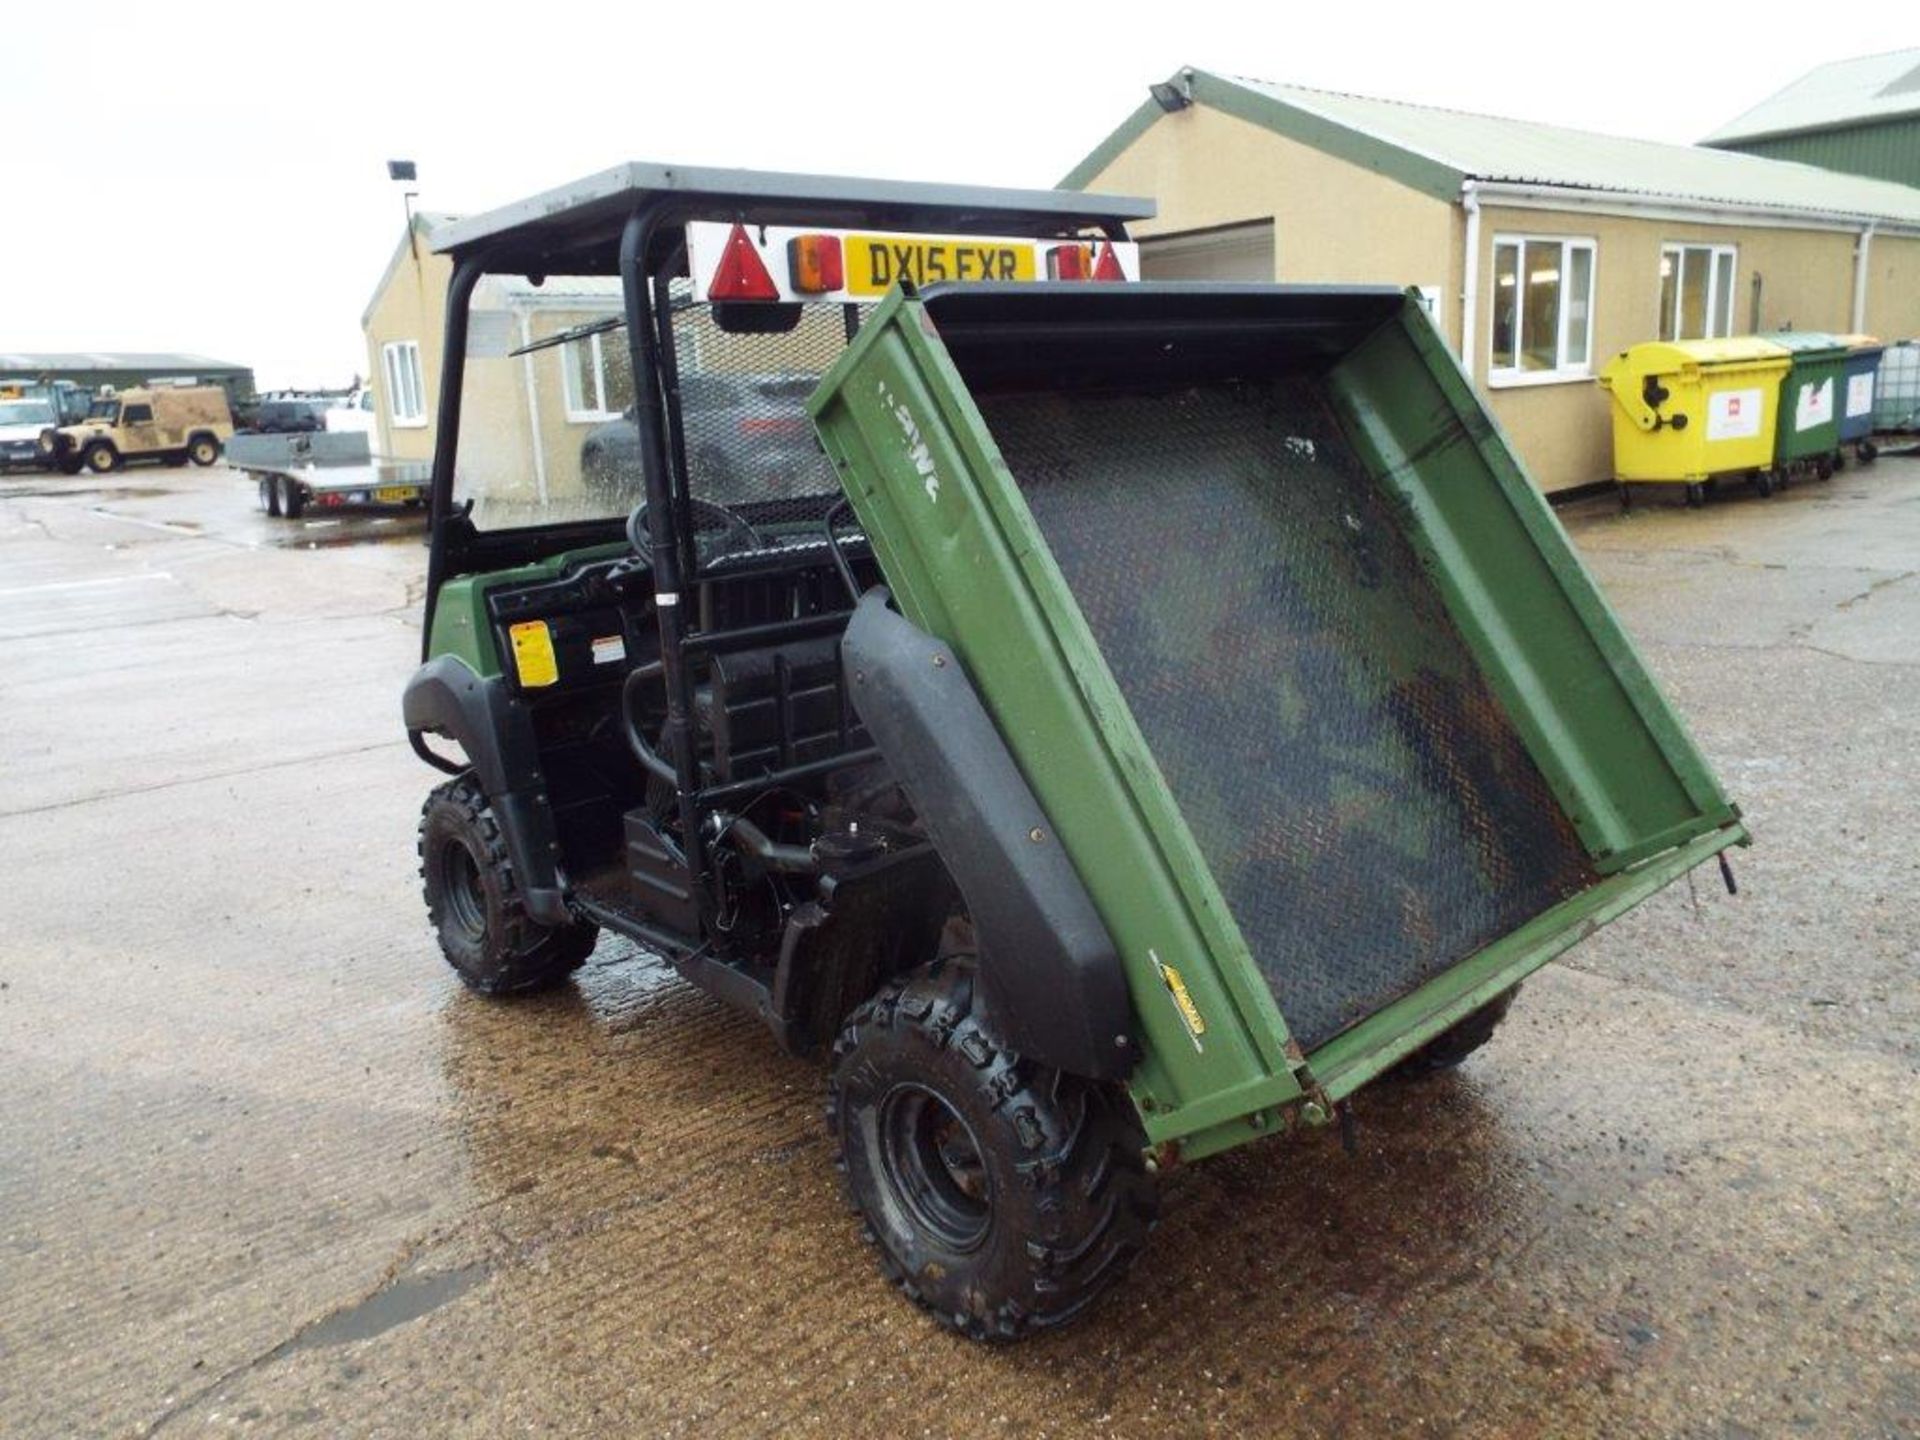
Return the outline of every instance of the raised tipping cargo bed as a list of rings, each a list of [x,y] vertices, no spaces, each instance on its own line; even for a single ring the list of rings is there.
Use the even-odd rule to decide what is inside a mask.
[[[1132,1083],[1151,1138],[1208,1151],[1284,1116],[1295,1101],[1337,1099],[1618,912],[1744,834],[1729,804],[1416,301],[1395,291],[1341,288],[1033,285],[935,290],[885,301],[813,400],[815,419],[904,615],[955,648],[1119,945],[1147,1046]]]

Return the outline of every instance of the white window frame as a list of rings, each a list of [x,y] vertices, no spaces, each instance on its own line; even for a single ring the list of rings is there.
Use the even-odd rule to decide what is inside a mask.
[[[1676,268],[1672,314],[1660,316],[1658,333],[1664,333],[1670,322],[1674,341],[1700,339],[1725,338],[1733,334],[1732,313],[1737,307],[1738,249],[1736,245],[1697,241],[1677,241],[1662,243],[1660,256],[1663,263],[1671,258]],[[1679,321],[1684,293],[1684,252],[1689,249],[1709,251],[1705,315],[1706,334],[1702,336],[1681,335]],[[1715,283],[1716,273],[1723,259],[1728,268],[1727,299],[1728,316],[1717,315],[1718,288]]]
[[[567,423],[575,424],[598,423],[619,418],[619,412],[608,408],[606,367],[602,344],[603,334],[597,332],[581,339],[567,342],[556,348],[560,357],[563,401]],[[589,345],[592,362],[593,395],[589,397],[577,394],[578,372],[574,346]]]
[[[385,343],[382,347],[382,372],[386,390],[389,421],[396,428],[425,428],[428,423],[424,379],[418,341],[405,340]]]
[[[1591,381],[1595,312],[1594,300],[1598,286],[1598,240],[1591,236],[1508,233],[1494,234],[1488,274],[1497,278],[1499,248],[1510,245],[1520,247],[1516,268],[1516,284],[1524,290],[1527,248],[1535,246],[1558,246],[1561,252],[1560,271],[1563,281],[1555,348],[1560,363],[1553,369],[1542,370],[1496,366],[1494,350],[1495,329],[1492,312],[1487,317],[1487,385],[1491,388],[1512,388]],[[1588,253],[1588,288],[1584,298],[1587,323],[1585,352],[1576,358],[1568,356],[1568,333],[1573,307],[1569,304],[1563,278],[1570,273],[1570,254],[1577,249]],[[1515,294],[1515,330],[1513,348],[1516,359],[1526,349],[1524,295]],[[1499,306],[1498,280],[1488,285],[1493,307]]]

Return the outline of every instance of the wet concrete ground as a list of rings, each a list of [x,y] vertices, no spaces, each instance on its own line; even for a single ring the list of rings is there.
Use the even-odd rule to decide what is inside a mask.
[[[1731,899],[1711,869],[1672,889],[1532,981],[1498,1040],[1451,1078],[1363,1095],[1357,1157],[1323,1134],[1242,1151],[1173,1177],[1164,1222],[1141,1265],[1086,1325],[1006,1352],[977,1349],[938,1330],[885,1289],[840,1204],[818,1116],[824,1077],[642,955],[605,940],[574,989],[528,1002],[492,1005],[461,992],[428,941],[413,868],[413,816],[432,779],[404,747],[396,698],[415,657],[422,551],[406,523],[267,521],[232,472],[135,471],[106,483],[14,476],[0,496],[0,1432],[11,1435],[1094,1434],[1885,1436],[1920,1434],[1920,928],[1913,902],[1920,874],[1920,460],[1887,460],[1772,500],[1573,513],[1574,535],[1757,831]]]

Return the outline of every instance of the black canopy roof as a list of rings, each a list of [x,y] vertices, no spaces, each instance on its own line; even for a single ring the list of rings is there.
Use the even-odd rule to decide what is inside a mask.
[[[611,273],[622,223],[636,208],[665,194],[686,201],[675,209],[679,218],[733,219],[753,223],[935,230],[973,234],[1066,235],[1152,217],[1156,209],[1152,200],[1064,191],[952,185],[629,162],[495,210],[451,222],[433,231],[431,248],[459,259],[482,254],[489,268],[511,272],[574,274]],[[677,227],[668,226],[661,243],[677,242]]]

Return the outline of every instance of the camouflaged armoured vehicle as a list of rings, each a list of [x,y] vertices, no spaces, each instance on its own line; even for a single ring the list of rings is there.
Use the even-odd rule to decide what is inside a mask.
[[[226,390],[218,386],[160,386],[131,388],[95,401],[87,417],[73,424],[47,428],[40,436],[39,447],[43,462],[72,475],[84,469],[103,474],[117,470],[130,461],[154,461],[169,465],[212,465],[234,433]]]
[[[1416,299],[1395,290],[1140,284],[1124,224],[1151,212],[1141,201],[632,165],[435,234],[454,262],[435,463],[424,663],[403,697],[411,743],[451,778],[428,798],[419,832],[427,907],[446,957],[472,988],[501,996],[563,981],[608,929],[659,952],[691,983],[761,1017],[786,1048],[828,1057],[828,1126],[847,1191],[888,1276],[944,1323],[974,1338],[1008,1339],[1079,1315],[1145,1244],[1166,1167],[1335,1118],[1375,1078],[1449,1065],[1486,1040],[1525,976],[1746,832]],[[632,415],[624,477],[580,474],[581,437],[515,385],[595,398],[586,420]],[[819,374],[754,416],[682,404],[698,375]],[[514,329],[468,319],[525,301],[526,328]],[[810,415],[822,453],[790,443]],[[781,463],[743,463],[756,438]]]

